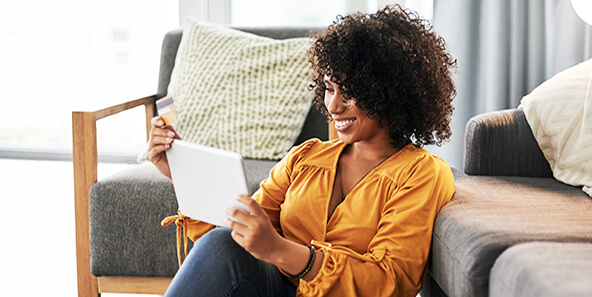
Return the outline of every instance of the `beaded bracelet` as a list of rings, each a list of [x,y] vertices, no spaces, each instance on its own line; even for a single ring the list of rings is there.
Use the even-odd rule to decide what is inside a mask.
[[[295,275],[290,275],[291,278],[295,279],[299,279],[301,278],[309,272],[312,267],[316,257],[316,253],[314,247],[312,246],[306,246],[309,248],[310,252],[310,256],[308,262],[306,266],[302,271]]]

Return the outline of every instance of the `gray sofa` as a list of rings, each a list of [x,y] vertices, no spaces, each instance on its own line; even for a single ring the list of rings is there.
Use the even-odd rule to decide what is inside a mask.
[[[579,188],[567,185],[555,180],[549,166],[535,140],[521,108],[483,114],[472,118],[467,124],[465,134],[465,155],[464,174],[455,175],[456,193],[451,203],[444,207],[436,218],[427,277],[421,292],[421,297],[447,296],[592,296],[592,206],[592,199]]]
[[[140,164],[132,165],[119,173],[95,183],[88,192],[88,219],[90,263],[90,280],[85,274],[84,252],[84,234],[77,236],[78,260],[79,295],[96,295],[105,292],[132,293],[163,293],[178,267],[177,261],[176,230],[174,225],[164,228],[159,224],[163,218],[176,214],[178,208],[171,181],[160,174],[150,162]],[[153,110],[153,101],[166,95],[177,51],[183,31],[179,29],[167,33],[163,41],[157,94],[137,103],[125,105],[125,108],[140,104],[147,104],[147,110]],[[309,113],[295,145],[313,137],[319,138],[324,140],[328,139],[328,126],[326,117],[313,107]],[[251,193],[258,189],[260,181],[267,177],[269,170],[278,161],[268,160],[244,160]],[[237,28],[247,32],[278,39],[309,36],[310,32],[319,29],[313,28]],[[77,229],[84,231],[84,218],[79,219],[85,208],[77,205]],[[75,132],[75,151],[85,151],[85,149],[76,149],[78,143],[85,141],[76,140],[94,132]],[[75,172],[87,170],[75,156]],[[80,205],[84,204],[83,186],[76,196]],[[104,112],[100,111],[88,116],[95,118],[102,117]],[[75,129],[83,121],[74,121]],[[78,172],[82,179],[88,179],[85,174]],[[92,166],[92,160],[82,163]],[[148,118],[153,116],[147,111]],[[95,149],[95,163],[96,167],[96,147]]]

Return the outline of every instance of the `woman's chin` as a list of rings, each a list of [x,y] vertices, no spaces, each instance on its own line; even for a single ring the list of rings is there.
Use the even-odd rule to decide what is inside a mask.
[[[351,144],[355,142],[353,138],[349,135],[346,135],[348,134],[338,132],[338,137],[342,142],[347,144]]]

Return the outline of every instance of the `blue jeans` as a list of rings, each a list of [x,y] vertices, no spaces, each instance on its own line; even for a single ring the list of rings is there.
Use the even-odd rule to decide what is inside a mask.
[[[227,228],[217,228],[207,233],[197,240],[184,262],[175,276],[165,294],[166,297],[175,296],[239,296],[243,297],[254,296],[270,296],[291,297],[296,295],[296,287],[287,281],[275,266],[255,258],[235,242],[230,235],[231,230]]]

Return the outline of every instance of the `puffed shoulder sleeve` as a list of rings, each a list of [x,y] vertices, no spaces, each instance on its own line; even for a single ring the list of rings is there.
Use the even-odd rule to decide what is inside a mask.
[[[424,278],[431,241],[434,220],[438,212],[454,195],[454,182],[450,168],[444,161],[434,156],[408,167],[388,185],[383,184],[369,195],[383,195],[387,198],[384,206],[377,211],[379,216],[378,224],[365,253],[360,253],[342,246],[336,246],[323,242],[313,242],[325,255],[321,269],[314,279],[308,282],[301,280],[298,289],[298,296],[416,296]]]
[[[253,195],[253,199],[255,199],[267,213],[276,231],[281,234],[280,217],[280,208],[285,199],[285,195],[292,182],[293,175],[298,168],[297,164],[315,144],[321,141],[317,139],[311,139],[294,148],[279,162],[271,169],[269,177],[262,182],[259,189]]]

